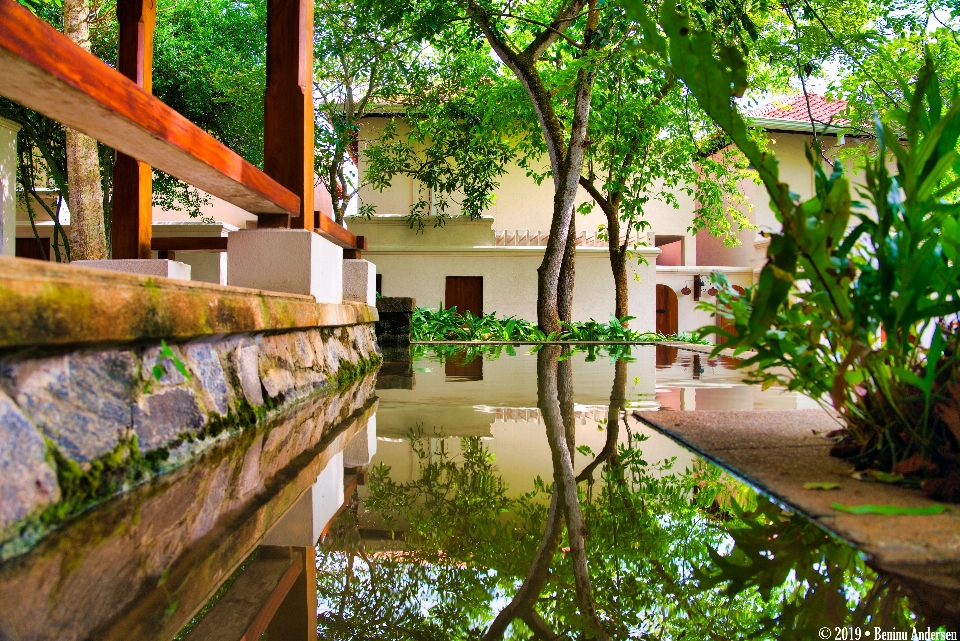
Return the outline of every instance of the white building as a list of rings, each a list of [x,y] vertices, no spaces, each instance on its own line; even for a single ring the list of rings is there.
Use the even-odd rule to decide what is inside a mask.
[[[362,256],[377,265],[378,290],[385,296],[413,296],[421,306],[449,306],[528,319],[536,319],[537,268],[541,263],[552,214],[552,182],[537,185],[522,168],[514,165],[500,179],[494,202],[480,221],[455,217],[442,228],[427,227],[422,234],[410,229],[404,219],[420,195],[414,179],[399,176],[383,191],[361,188],[360,200],[377,208],[374,219],[348,218],[347,225],[354,234],[366,237],[370,247]],[[650,230],[630,263],[629,314],[637,318],[630,326],[641,331],[689,332],[715,321],[707,313],[696,310],[695,281],[701,278],[701,299],[710,300],[710,275],[720,270],[734,286],[749,287],[764,261],[767,242],[758,232],[779,229],[764,189],[747,180],[740,185],[752,208],[749,221],[758,227],[740,233],[740,245],[731,248],[705,232],[694,235],[689,232],[697,202],[682,192],[677,194],[678,209],[656,201],[647,205]],[[813,193],[813,173],[804,153],[812,138],[806,100],[800,94],[788,102],[776,103],[751,113],[750,123],[766,130],[779,161],[781,179],[805,199]],[[578,244],[573,319],[606,321],[614,308],[614,289],[606,245],[596,240],[596,231],[606,221],[598,207],[586,216],[577,215]],[[204,223],[181,212],[153,208],[154,236],[226,236],[230,230],[255,227],[256,217],[217,198],[203,208]],[[844,106],[811,94],[811,110],[828,147],[858,144],[832,125]],[[191,265],[194,280],[227,283],[225,254],[214,252],[177,252],[176,259]],[[16,254],[39,258],[38,245],[25,208],[20,203],[16,213]],[[359,172],[364,170],[363,143],[376,140],[389,118],[401,117],[393,113],[371,114],[361,122]],[[37,230],[49,260],[53,257],[49,245],[55,226],[38,207]],[[329,194],[319,185],[315,197],[318,210],[330,214]],[[15,131],[0,130],[0,145],[12,142]],[[61,209],[68,230],[70,213]],[[590,197],[581,189],[578,204]]]
[[[481,221],[455,217],[442,228],[429,227],[421,234],[409,228],[404,218],[421,195],[413,178],[398,176],[383,192],[364,187],[359,194],[362,202],[377,208],[373,219],[348,218],[350,231],[368,238],[369,248],[363,255],[377,265],[379,291],[385,296],[413,296],[421,306],[449,306],[528,319],[536,319],[537,275],[552,217],[553,187],[549,180],[538,186],[519,166],[512,166],[501,178],[494,202]],[[637,318],[630,327],[644,331],[689,332],[715,321],[708,313],[696,310],[695,280],[702,279],[701,299],[711,300],[709,279],[716,270],[724,273],[733,285],[749,287],[764,261],[767,242],[758,232],[779,229],[765,192],[753,182],[745,181],[740,185],[752,208],[749,220],[758,228],[742,231],[739,246],[729,247],[705,232],[694,235],[689,231],[697,203],[684,193],[677,193],[678,209],[657,201],[647,205],[650,230],[635,255],[648,263],[633,260],[630,265],[629,314]],[[805,156],[805,146],[813,140],[806,100],[801,94],[788,102],[772,104],[751,114],[752,125],[766,129],[780,163],[781,179],[805,199],[813,193],[813,172]],[[614,308],[614,286],[606,246],[596,241],[597,228],[606,222],[598,207],[587,215],[577,215],[578,245],[573,320],[607,320]],[[836,127],[828,126],[845,105],[826,101],[818,96],[810,96],[813,115],[828,147],[846,143]],[[360,173],[364,170],[363,145],[377,139],[389,118],[399,117],[394,113],[372,114],[362,121],[360,137]],[[578,203],[590,200],[581,188]]]

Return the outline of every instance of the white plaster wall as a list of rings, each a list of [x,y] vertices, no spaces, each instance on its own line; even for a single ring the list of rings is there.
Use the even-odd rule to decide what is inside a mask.
[[[226,285],[227,281],[227,252],[190,252],[180,251],[175,253],[177,261],[185,263],[191,266],[191,280]],[[202,223],[193,218],[186,221],[155,221],[152,227],[153,238],[175,237],[225,237],[231,231],[238,231],[235,226],[221,222],[213,223]],[[155,250],[152,254],[153,258],[158,258],[158,254]]]
[[[20,126],[4,118],[0,118],[0,253],[9,256],[15,255],[17,218],[16,209],[16,136]]]
[[[536,320],[537,270],[543,258],[543,248],[441,248],[433,247],[370,251],[364,252],[364,257],[377,265],[377,273],[382,274],[382,296],[410,296],[416,298],[419,306],[436,308],[445,296],[446,276],[483,276],[483,311],[530,320]],[[607,321],[614,308],[614,286],[606,249],[582,248],[577,254],[573,320],[584,321],[594,318],[599,321]],[[630,268],[629,293],[629,314],[637,318],[630,327],[643,331],[653,331],[655,327],[655,258],[659,250],[654,248],[641,250],[649,263],[645,265],[632,264]]]
[[[388,248],[421,246],[425,247],[438,246],[457,246],[461,247],[494,246],[495,238],[493,226],[495,220],[487,215],[477,221],[461,217],[450,220],[442,227],[433,227],[434,219],[428,219],[422,231],[411,229],[404,215],[379,215],[370,220],[359,217],[346,218],[348,228],[352,233],[367,237],[370,251]]]
[[[258,217],[232,204],[213,196],[208,195],[212,202],[201,208],[201,216],[213,219],[221,223],[226,223],[240,229],[245,229],[248,222],[255,222]],[[153,222],[176,221],[182,221],[196,223],[201,223],[200,218],[193,218],[185,211],[167,210],[155,205],[152,209],[152,218]]]
[[[725,267],[691,266],[676,267],[668,266],[661,266],[656,268],[657,283],[666,285],[677,293],[678,301],[678,332],[692,332],[704,326],[715,325],[715,319],[710,313],[696,309],[698,302],[693,300],[693,294],[685,295],[681,294],[681,289],[686,285],[693,291],[693,277],[699,273],[703,279],[709,280],[712,273],[716,271],[722,271],[732,285],[738,285],[745,288],[753,285],[753,270],[749,267],[739,268]],[[704,287],[701,296],[701,301],[715,302],[715,298],[707,295]],[[715,336],[710,336],[707,340],[715,340]]]
[[[485,213],[493,219],[493,228],[498,232],[506,230],[549,231],[552,218],[554,188],[552,178],[548,177],[540,184],[526,174],[526,170],[513,163],[509,163],[504,174],[496,179],[500,186],[494,193],[494,202]],[[686,262],[692,265],[695,255],[695,243],[687,231],[695,205],[693,199],[678,189],[676,194],[679,205],[677,209],[656,200],[647,204],[647,217],[655,233],[684,235],[688,237],[685,244]],[[419,187],[411,177],[396,176],[390,185],[381,192],[366,186],[360,190],[360,201],[375,206],[377,215],[408,215],[411,206],[418,198]],[[364,147],[377,139],[388,122],[386,117],[370,117],[362,120],[360,127],[360,154],[359,170],[362,177],[365,168]],[[605,216],[597,206],[588,214],[578,214],[575,222],[577,231],[595,235],[599,227],[606,224]],[[593,200],[582,187],[578,192],[576,205]],[[398,130],[401,136],[409,130],[402,122]],[[450,212],[457,215],[460,210],[455,206]],[[547,168],[546,162],[540,169]]]

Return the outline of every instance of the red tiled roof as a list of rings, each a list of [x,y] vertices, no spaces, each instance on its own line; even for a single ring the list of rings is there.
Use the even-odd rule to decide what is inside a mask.
[[[823,123],[846,124],[847,120],[836,116],[846,108],[846,100],[830,101],[817,94],[810,93],[806,95],[809,99],[809,112],[807,104],[807,98],[802,94],[798,94],[787,101],[777,101],[757,109],[750,113],[751,117],[787,120],[802,122],[809,122],[811,113],[815,122]]]

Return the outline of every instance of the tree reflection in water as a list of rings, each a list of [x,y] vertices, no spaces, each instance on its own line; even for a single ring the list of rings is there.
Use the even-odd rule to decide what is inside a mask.
[[[552,484],[537,478],[533,492],[510,497],[492,457],[479,438],[459,438],[459,453],[453,454],[442,437],[433,448],[422,426],[411,431],[410,443],[420,464],[412,482],[396,483],[385,466],[371,470],[368,496],[362,508],[396,532],[394,542],[366,542],[360,537],[358,508],[342,513],[318,552],[319,628],[323,639],[745,639],[816,638],[820,627],[848,625],[906,629],[919,623],[899,585],[869,570],[858,553],[798,515],[788,513],[702,460],[686,471],[671,470],[672,461],[646,462],[642,452],[643,436],[632,434],[625,419],[626,362],[616,363],[604,448],[574,479],[573,383],[571,365],[560,347],[547,346],[538,353],[538,401],[553,462]],[[626,443],[619,437],[622,422]]]

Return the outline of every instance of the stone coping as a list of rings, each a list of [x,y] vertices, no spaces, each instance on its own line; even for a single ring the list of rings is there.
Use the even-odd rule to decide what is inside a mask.
[[[207,335],[286,330],[322,326],[341,326],[375,322],[378,318],[376,309],[361,303],[319,304],[312,297],[114,272],[0,255],[0,349],[11,349],[168,339],[183,340]]]
[[[416,299],[411,297],[378,297],[376,300],[376,306],[379,313],[412,313],[417,309]]]
[[[895,515],[855,515],[832,509],[833,503],[849,506],[870,504],[920,508],[936,504],[919,491],[896,485],[855,480],[851,464],[828,454],[833,442],[823,436],[839,426],[827,412],[820,410],[739,411],[634,412],[632,418],[652,427],[723,467],[793,510],[805,515],[826,529],[858,546],[878,569],[936,585],[941,589],[960,590],[960,511],[954,509],[935,515],[917,516]],[[841,488],[833,490],[808,490],[803,487],[808,482],[838,483]],[[960,611],[954,594],[954,609]]]

